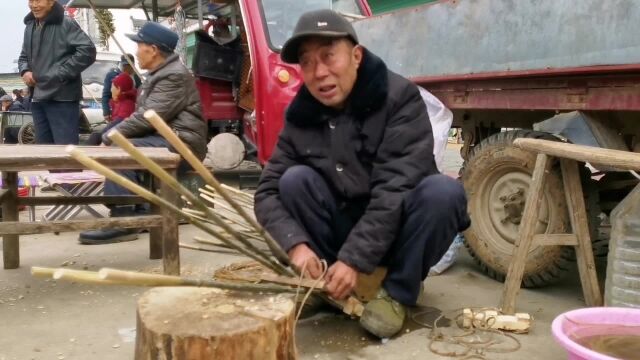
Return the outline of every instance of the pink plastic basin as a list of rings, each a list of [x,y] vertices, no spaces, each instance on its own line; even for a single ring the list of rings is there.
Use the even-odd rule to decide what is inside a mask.
[[[580,338],[604,334],[602,328],[582,325],[584,324],[618,325],[635,326],[640,326],[640,309],[608,307],[595,307],[593,308],[585,308],[571,311],[561,314],[555,318],[552,324],[552,332],[557,342],[567,350],[569,360],[618,360],[618,359],[595,352],[577,343],[568,336],[572,334]],[[628,331],[621,327],[619,331],[612,331],[609,329],[605,334],[616,335],[628,334]]]

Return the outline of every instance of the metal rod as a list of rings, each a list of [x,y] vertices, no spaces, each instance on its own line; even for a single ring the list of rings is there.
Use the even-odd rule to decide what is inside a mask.
[[[154,22],[157,22],[158,20],[159,15],[158,6],[158,0],[152,0],[152,18]]]
[[[196,0],[197,2],[197,9],[198,15],[199,29],[203,29],[203,25],[204,19],[202,1],[200,0]]]

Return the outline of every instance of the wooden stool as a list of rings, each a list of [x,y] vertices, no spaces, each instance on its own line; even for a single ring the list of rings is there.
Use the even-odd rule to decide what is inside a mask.
[[[513,255],[506,278],[501,303],[503,314],[515,314],[515,301],[520,288],[526,263],[527,254],[534,243],[540,246],[552,246],[557,245],[574,246],[585,300],[588,306],[601,306],[603,301],[597,278],[581,182],[579,173],[578,162],[587,162],[595,166],[602,164],[622,170],[640,170],[640,154],[537,139],[518,139],[513,142],[516,147],[533,152],[538,154],[520,226],[519,237],[514,246]],[[535,234],[535,225],[541,205],[546,174],[549,172],[554,157],[559,157],[565,194],[568,207],[572,231],[570,234]]]

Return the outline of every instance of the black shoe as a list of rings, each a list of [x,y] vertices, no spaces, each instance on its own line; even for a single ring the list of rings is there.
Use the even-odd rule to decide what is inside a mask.
[[[104,230],[91,230],[80,233],[79,238],[79,243],[87,245],[95,245],[116,243],[136,240],[138,237],[139,229],[106,229]]]

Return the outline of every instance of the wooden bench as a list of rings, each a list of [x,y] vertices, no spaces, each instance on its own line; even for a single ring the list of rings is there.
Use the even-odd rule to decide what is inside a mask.
[[[578,162],[587,162],[596,167],[603,165],[622,170],[640,170],[640,154],[636,153],[598,148],[537,139],[516,139],[513,146],[538,154],[520,226],[519,236],[514,246],[513,254],[506,277],[501,304],[502,311],[506,314],[515,314],[515,303],[521,284],[526,263],[527,254],[534,243],[540,246],[551,246],[556,245],[571,246],[575,248],[580,278],[585,300],[588,306],[601,306],[603,301],[601,291],[598,283],[579,171]],[[565,195],[568,207],[572,232],[568,234],[535,234],[535,226],[542,201],[546,175],[550,170],[554,158],[559,158],[562,175]]]
[[[14,269],[20,266],[19,243],[19,235],[115,228],[150,228],[150,259],[163,259],[164,273],[179,276],[180,270],[178,235],[178,223],[169,211],[152,206],[152,215],[145,216],[82,220],[66,220],[35,222],[19,222],[18,209],[20,205],[32,206],[105,204],[124,205],[145,202],[138,196],[95,196],[73,197],[46,196],[21,198],[17,198],[18,172],[23,171],[54,170],[80,170],[85,168],[65,152],[65,146],[43,145],[0,145],[0,166],[4,187],[0,194],[0,200],[2,204],[3,218],[0,224],[0,234],[3,238],[3,260],[5,269]],[[142,167],[124,151],[114,147],[79,147],[90,157],[113,169],[139,169]],[[144,154],[174,176],[181,157],[165,148],[139,148]],[[178,195],[160,181],[154,181],[161,197],[174,204],[178,204]]]

